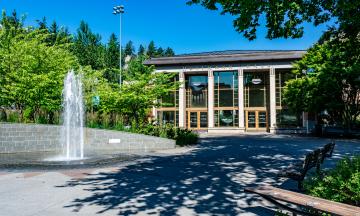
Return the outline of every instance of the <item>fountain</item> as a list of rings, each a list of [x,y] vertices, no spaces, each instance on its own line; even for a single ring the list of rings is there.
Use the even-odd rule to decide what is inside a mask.
[[[171,140],[167,141],[161,138],[123,132],[119,132],[95,129],[89,129],[87,132],[87,147],[84,149],[84,121],[85,111],[82,88],[81,75],[77,75],[74,71],[69,71],[64,80],[63,101],[62,125],[12,124],[0,124],[0,132],[6,131],[0,134],[0,141],[5,140],[5,146],[0,144],[0,170],[11,170],[15,169],[36,170],[65,169],[69,169],[89,167],[99,167],[111,165],[135,159],[153,150],[174,148],[175,142]],[[130,148],[132,144],[138,148]]]
[[[64,81],[63,98],[63,104],[64,112],[63,110],[62,140],[62,159],[69,160],[79,160],[84,159],[84,107],[82,89],[81,75],[76,75],[73,70],[69,71]]]

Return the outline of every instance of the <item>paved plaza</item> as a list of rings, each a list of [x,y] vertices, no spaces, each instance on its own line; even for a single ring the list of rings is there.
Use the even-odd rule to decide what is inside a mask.
[[[39,215],[273,215],[276,210],[267,202],[255,195],[243,193],[244,187],[268,184],[289,189],[296,189],[296,183],[289,180],[276,178],[276,174],[280,168],[299,159],[305,154],[329,142],[329,139],[264,134],[260,135],[255,135],[227,136],[203,135],[198,146],[188,151],[180,150],[161,152],[154,156],[145,158],[129,163],[101,169],[71,170],[44,172],[0,172],[0,215],[34,216]],[[360,141],[352,140],[337,140],[333,158],[325,160],[325,167],[332,167],[338,159],[345,155],[360,154]]]

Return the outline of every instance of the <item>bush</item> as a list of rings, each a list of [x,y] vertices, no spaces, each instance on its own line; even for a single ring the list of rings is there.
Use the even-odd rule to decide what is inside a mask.
[[[198,140],[198,134],[194,133],[191,131],[190,130],[177,128],[176,132],[175,141],[176,139],[176,144],[180,146],[196,144]]]
[[[310,195],[348,204],[358,206],[360,206],[360,155],[351,158],[346,158],[338,162],[337,166],[332,170],[331,170],[322,178],[318,176],[314,177],[309,180],[305,181],[304,185],[306,192]]]
[[[134,132],[143,134],[148,135],[161,137],[176,140],[176,144],[180,146],[191,145],[196,144],[198,140],[198,135],[189,130],[185,129],[176,128],[169,124],[162,126],[158,126],[150,124],[146,124],[148,125],[142,126],[143,127],[137,129]]]

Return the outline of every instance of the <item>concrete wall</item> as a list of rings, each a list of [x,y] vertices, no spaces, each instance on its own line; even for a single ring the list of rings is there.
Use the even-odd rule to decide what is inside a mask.
[[[23,124],[0,123],[0,153],[30,152],[45,151],[56,151],[61,149],[61,143],[60,138],[61,130],[61,126],[51,125]],[[145,150],[149,151],[159,149],[167,149],[175,147],[175,141],[163,138],[149,136],[145,135],[114,131],[94,129],[88,129],[85,130],[85,148],[98,149],[139,150]]]

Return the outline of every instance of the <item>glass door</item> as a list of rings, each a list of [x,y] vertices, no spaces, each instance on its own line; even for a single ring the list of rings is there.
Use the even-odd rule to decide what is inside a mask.
[[[267,129],[268,125],[267,113],[266,111],[252,110],[248,110],[250,111],[246,111],[246,129],[249,131],[264,131]]]
[[[188,128],[194,130],[203,129],[207,128],[208,124],[208,113],[204,111],[188,111]]]
[[[199,128],[207,128],[208,124],[208,113],[206,112],[199,112],[199,116],[200,116],[199,120],[200,120],[199,124]]]
[[[189,112],[189,117],[188,115],[189,121],[189,128],[197,128],[198,126],[198,119],[197,112]]]
[[[247,128],[255,129],[256,127],[256,111],[247,111]]]

